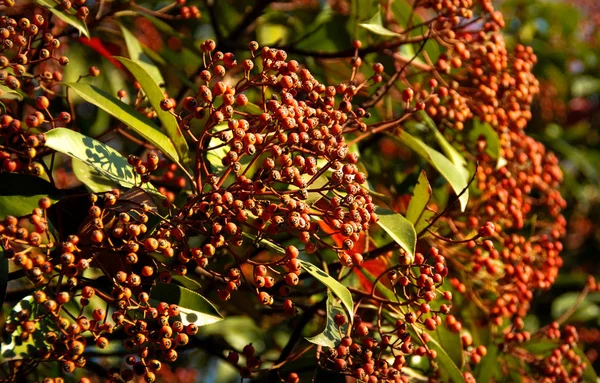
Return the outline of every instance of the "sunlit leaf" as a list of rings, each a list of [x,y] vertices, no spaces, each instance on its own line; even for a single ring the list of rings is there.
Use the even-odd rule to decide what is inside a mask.
[[[24,100],[23,99],[23,95],[17,91],[13,90],[8,87],[4,85],[0,84],[0,99],[9,100],[16,99],[20,101]],[[0,110],[4,109],[5,110],[4,104],[3,103]]]
[[[66,85],[75,91],[81,98],[107,112],[127,125],[133,130],[158,149],[167,157],[175,162],[179,162],[179,157],[175,148],[169,138],[159,131],[146,117],[142,115],[129,105],[112,96],[104,91],[92,85],[83,83],[67,83]]]
[[[134,61],[145,70],[152,79],[154,84],[164,84],[164,79],[159,69],[143,51],[143,49],[138,39],[126,28],[122,25],[120,25],[124,40],[125,41],[130,59]]]
[[[146,68],[138,63],[123,57],[116,57],[116,59],[124,65],[134,76],[141,86],[148,99],[156,112],[159,119],[168,136],[172,141],[177,152],[183,163],[189,166],[191,163],[189,156],[189,148],[184,136],[180,129],[176,118],[170,113],[161,109],[160,104],[164,98],[164,94]]]
[[[377,210],[378,221],[377,224],[389,234],[391,238],[407,252],[412,258],[414,256],[416,245],[416,234],[415,229],[411,222],[406,219],[405,217],[398,213],[385,209],[381,208]]]
[[[432,197],[432,189],[424,171],[421,171],[414,189],[412,195],[410,202],[409,202],[405,218],[413,224],[417,233],[424,229],[429,224],[427,220],[435,215],[432,211],[426,209]]]
[[[352,296],[349,290],[336,279],[325,272],[316,266],[309,262],[300,260],[301,267],[318,280],[330,289],[333,294],[340,299],[344,308],[349,316],[350,320],[352,320],[353,314],[353,305],[354,307]]]
[[[92,193],[99,193],[109,191],[119,185],[114,181],[105,176],[93,167],[76,158],[72,158],[72,165],[73,173],[79,181],[81,181]]]
[[[151,289],[150,297],[155,300],[177,305],[181,313],[181,320],[184,325],[192,323],[198,326],[205,326],[223,320],[223,318],[216,309],[213,304],[201,295],[187,288],[172,283],[168,284],[159,283]]]
[[[378,10],[372,18],[364,22],[359,24],[359,26],[364,28],[378,35],[386,37],[402,37],[402,35],[389,30],[383,26],[382,17],[380,10]]]
[[[334,318],[337,314],[345,315],[347,317],[342,306],[337,301],[333,294],[328,290],[327,307],[327,314],[326,325],[323,331],[317,335],[312,337],[308,337],[305,339],[312,343],[323,346],[333,348],[340,344],[342,336],[346,331],[349,321],[341,328],[335,323]]]
[[[474,374],[477,382],[491,382],[492,378],[497,379],[502,377],[501,365],[499,364],[497,359],[498,355],[498,347],[492,343],[491,345],[487,345],[487,354],[482,358],[480,363],[478,364]]]
[[[420,140],[412,136],[403,130],[397,135],[388,135],[392,138],[406,145],[436,168],[449,183],[458,196],[464,189],[464,193],[459,198],[461,210],[464,211],[468,202],[469,192],[467,188],[468,182],[462,171],[445,156],[441,153],[430,147]]]
[[[86,165],[94,168],[96,172],[114,182],[119,184],[125,188],[131,188],[140,184],[140,177],[136,177],[134,169],[128,162],[119,152],[107,145],[77,132],[64,128],[56,128],[47,132],[47,139],[45,146],[82,161]],[[152,184],[147,183],[142,186],[143,189],[158,196],[162,196]]]
[[[90,37],[86,22],[79,19],[73,14],[63,8],[61,4],[55,1],[51,0],[36,0],[37,3],[44,6],[46,8],[53,14],[66,23],[74,27],[82,34],[89,38]],[[72,9],[71,12],[75,12]]]

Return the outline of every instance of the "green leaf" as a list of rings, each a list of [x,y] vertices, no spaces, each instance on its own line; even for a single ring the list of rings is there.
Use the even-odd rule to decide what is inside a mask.
[[[334,295],[340,299],[345,310],[349,317],[351,323],[353,316],[353,308],[354,306],[352,296],[349,290],[336,279],[329,275],[319,268],[311,263],[300,259],[301,267],[331,290]]]
[[[122,24],[120,26],[130,58],[145,70],[155,84],[164,84],[164,79],[160,71],[157,67],[143,51],[143,49],[138,39],[126,28]]]
[[[419,116],[423,121],[427,127],[433,131],[437,142],[441,146],[442,150],[447,157],[458,167],[464,167],[467,163],[463,155],[458,152],[447,140],[440,132],[437,127],[434,121],[424,112],[420,112]]]
[[[47,132],[47,140],[45,145],[50,148],[82,161],[86,165],[93,168],[97,173],[122,186],[129,189],[139,184],[139,178],[136,178],[134,169],[128,162],[119,152],[107,145],[77,132],[64,128],[56,128]],[[149,183],[142,186],[142,189],[159,196],[163,196]]]
[[[436,328],[435,332],[431,333],[432,337],[436,339],[439,343],[446,351],[453,362],[457,367],[462,368],[464,364],[464,356],[461,339],[459,333],[451,332],[445,325],[441,325]]]
[[[597,318],[600,314],[600,307],[597,305],[587,296],[579,303],[579,305],[571,315],[567,318],[569,321],[584,322]],[[580,294],[576,292],[568,292],[556,298],[552,303],[551,310],[552,316],[555,320],[560,317],[568,311],[572,309],[573,306],[577,304]]]
[[[60,192],[50,183],[40,178],[30,175],[14,173],[0,173],[0,219],[4,219],[7,215],[12,215],[18,217],[31,214],[33,209],[37,208],[39,200],[43,197],[48,197],[55,203],[60,197]]]
[[[0,99],[9,100],[13,99],[17,99],[20,101],[24,100],[23,99],[23,95],[17,91],[13,90],[8,87],[4,85],[0,84]],[[3,109],[5,110],[4,104],[2,104]]]
[[[192,323],[198,326],[205,326],[223,320],[223,318],[216,309],[213,304],[201,295],[191,290],[173,283],[167,284],[159,283],[152,288],[150,295],[152,299],[178,305],[181,313],[182,322],[186,325]]]
[[[477,382],[486,383],[491,382],[493,377],[496,380],[502,377],[501,365],[499,364],[497,359],[499,350],[495,344],[487,345],[487,353],[485,357],[483,357],[480,363],[477,367],[474,374]]]
[[[162,133],[144,116],[139,113],[132,107],[93,85],[82,83],[67,83],[66,85],[75,91],[81,98],[107,112],[127,125],[133,130],[158,149],[167,157],[175,162],[179,162],[179,157],[175,148],[169,138]]]
[[[587,366],[583,373],[583,382],[599,383],[599,378],[594,368],[594,364],[589,360],[585,352],[579,347],[574,347],[573,349],[576,354],[581,358],[582,362],[585,362]]]
[[[346,315],[342,307],[333,295],[328,289],[327,308],[327,318],[326,325],[323,331],[317,335],[312,337],[307,337],[306,340],[314,344],[323,346],[333,348],[340,344],[342,336],[346,331],[349,321],[340,329],[334,320],[336,314]]]
[[[500,142],[499,137],[490,124],[483,122],[477,118],[473,118],[473,125],[468,134],[469,141],[475,144],[481,135],[485,138],[487,154],[493,159],[497,160],[496,169],[503,167],[506,163],[506,160],[500,156]]]
[[[435,339],[431,338],[428,344],[430,348],[434,349],[437,353],[437,360],[441,369],[446,373],[451,381],[455,383],[464,383],[465,381],[463,375],[460,370],[446,351]]]
[[[435,213],[426,209],[432,197],[432,189],[424,171],[422,170],[419,175],[417,183],[413,191],[412,196],[407,209],[406,215],[406,219],[413,224],[417,233],[421,232],[428,224],[427,220],[435,215]]]
[[[457,195],[465,190],[459,199],[461,210],[464,211],[468,202],[469,192],[467,188],[468,182],[462,170],[454,164],[446,157],[441,153],[433,149],[420,140],[412,136],[403,130],[397,135],[388,135],[392,138],[404,144],[410,148],[436,168],[449,183]]]
[[[398,301],[398,297],[393,291],[383,284],[378,282],[375,287],[382,295],[386,299],[393,301]],[[361,267],[359,270],[370,282],[374,283],[377,278],[369,271],[365,267]]]
[[[21,336],[22,330],[20,328],[12,334],[3,334],[2,342],[0,345],[0,359],[4,362],[11,360],[26,359],[36,354],[36,350],[39,350],[44,344],[43,336],[41,331],[36,331],[29,337],[27,341],[22,341]],[[10,312],[8,321],[15,323],[21,322],[17,317],[18,313],[23,310],[28,310],[31,314],[33,311],[33,297],[30,295],[25,297],[14,306]],[[35,328],[40,329],[41,322],[37,320]]]
[[[173,143],[178,155],[188,167],[191,163],[189,156],[189,148],[184,136],[180,129],[176,118],[170,113],[161,109],[160,104],[165,96],[146,68],[138,63],[123,57],[114,57],[119,61],[132,73],[141,86],[148,99],[155,110],[168,136]]]
[[[382,21],[382,17],[379,9],[372,18],[368,20],[363,23],[358,24],[359,26],[364,28],[378,35],[386,37],[403,37],[402,35],[389,30],[384,27]]]
[[[92,193],[100,193],[109,191],[119,185],[114,181],[107,177],[106,177],[95,168],[76,158],[72,158],[72,164],[73,172],[77,179],[83,183]]]
[[[66,23],[74,27],[82,34],[89,38],[90,37],[89,32],[87,26],[85,22],[77,18],[75,15],[68,13],[68,11],[63,9],[61,5],[52,0],[36,0],[37,3],[44,6],[46,8],[52,13]]]
[[[399,245],[412,257],[414,256],[416,245],[416,233],[413,224],[400,214],[386,209],[379,208],[377,211],[378,220],[377,224],[388,233],[393,240]]]

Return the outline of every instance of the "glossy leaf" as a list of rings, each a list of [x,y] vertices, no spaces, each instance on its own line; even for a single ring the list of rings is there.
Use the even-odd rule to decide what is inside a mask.
[[[364,28],[368,30],[377,35],[388,37],[403,37],[402,35],[389,30],[383,26],[382,17],[380,10],[378,10],[373,17],[363,23],[358,24],[359,26]]]
[[[36,3],[42,5],[50,11],[54,15],[66,23],[74,27],[82,34],[89,38],[90,37],[89,32],[87,26],[85,22],[79,19],[73,14],[63,8],[60,4],[53,0],[36,0]],[[71,12],[75,12],[72,9]]]
[[[334,318],[337,314],[345,315],[347,317],[342,306],[337,301],[333,294],[328,289],[327,308],[326,307],[327,315],[326,325],[323,331],[317,335],[312,337],[307,337],[306,340],[312,343],[326,347],[333,348],[340,344],[342,336],[346,331],[349,321],[341,328],[335,323]]]
[[[450,380],[455,383],[464,383],[465,381],[464,377],[460,370],[446,351],[435,339],[431,338],[428,344],[430,348],[437,352],[437,361],[440,367],[448,376]]]
[[[464,211],[468,202],[469,192],[467,188],[468,182],[462,171],[445,156],[441,153],[425,144],[423,141],[414,137],[403,130],[397,135],[388,135],[392,138],[404,144],[410,148],[436,168],[449,183],[458,196],[464,189],[464,193],[459,198],[461,210]]]
[[[164,94],[146,67],[141,65],[143,62],[135,62],[123,57],[116,57],[116,59],[124,65],[133,75],[139,83],[158,116],[167,135],[171,140],[180,158],[188,167],[191,163],[189,156],[189,148],[184,136],[180,129],[176,118],[170,113],[161,109],[160,104],[164,98]]]
[[[441,133],[438,129],[434,121],[424,112],[420,112],[419,116],[423,121],[428,128],[433,131],[436,140],[440,146],[445,155],[458,167],[464,167],[467,163],[463,155],[455,148],[448,141]]]
[[[389,234],[391,238],[407,252],[412,258],[414,256],[416,245],[416,233],[413,224],[400,214],[386,209],[378,208],[377,213],[379,220],[377,224]]]
[[[60,197],[60,192],[50,183],[40,178],[31,175],[12,173],[0,173],[0,219],[4,219],[5,216],[12,215],[17,217],[31,214],[33,209],[37,208],[39,200],[43,197],[48,197],[55,203]]]
[[[90,103],[107,112],[127,125],[133,130],[158,149],[167,157],[175,162],[179,162],[179,157],[175,148],[169,138],[159,131],[146,117],[142,115],[129,105],[112,96],[104,91],[92,85],[83,83],[67,83],[66,85],[75,91],[81,98]]]
[[[122,24],[120,26],[130,59],[134,61],[145,70],[155,84],[164,84],[164,79],[158,68],[143,51],[143,49],[138,39],[126,28]],[[135,73],[133,73],[135,77]]]
[[[86,165],[92,167],[97,173],[122,186],[128,189],[138,185],[140,181],[139,177],[136,177],[133,167],[129,165],[127,159],[114,149],[107,145],[77,132],[64,128],[56,128],[47,132],[47,137],[46,146],[81,161]],[[143,184],[142,189],[154,194],[163,197],[152,184]]]
[[[186,325],[192,323],[198,326],[205,326],[223,320],[223,318],[219,313],[212,303],[201,295],[187,288],[172,283],[168,284],[159,283],[151,289],[150,297],[155,300],[178,305],[181,313],[181,321]]]
[[[302,268],[330,289],[332,293],[340,299],[344,308],[350,319],[353,317],[353,308],[354,306],[352,296],[348,289],[333,277],[329,275],[319,268],[311,263],[306,261],[300,260],[301,266]]]
[[[93,167],[76,158],[72,158],[72,165],[73,173],[79,181],[81,181],[92,193],[100,193],[108,191],[116,187],[119,184],[105,176]]]
[[[23,341],[20,336],[21,330],[19,329],[12,334],[4,333],[0,347],[0,360],[5,361],[25,359],[36,353],[36,349],[40,349],[44,344],[43,336],[40,331],[34,331],[27,341]],[[13,307],[9,315],[9,321],[18,323],[17,314],[23,310],[29,310],[31,313],[33,309],[33,297],[30,295],[25,297]],[[40,329],[40,323],[39,320],[36,324],[36,329]]]
[[[425,227],[429,224],[427,220],[436,214],[431,211],[426,209],[432,197],[432,189],[424,171],[421,171],[414,189],[412,195],[410,202],[409,202],[405,218],[413,224],[417,233],[421,232]]]

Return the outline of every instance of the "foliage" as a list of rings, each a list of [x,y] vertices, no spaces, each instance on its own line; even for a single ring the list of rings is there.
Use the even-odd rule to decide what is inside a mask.
[[[565,198],[578,199],[541,134],[537,125],[535,99],[552,67],[555,51],[544,47],[527,16],[494,9],[491,1],[257,1],[162,2],[4,1],[0,7],[0,219],[0,289],[6,321],[2,332],[0,380],[54,382],[99,379],[118,381],[193,380],[196,372],[202,381],[334,381],[381,382],[596,381],[596,373],[580,345],[578,328],[564,322],[591,321],[598,315],[597,282],[589,277],[581,294],[568,293],[555,299],[547,319],[536,304],[559,280],[568,211],[560,187],[566,184]],[[592,179],[596,171],[566,137],[548,145],[575,163]],[[600,90],[580,79],[568,90],[577,98]],[[557,16],[564,5],[549,5],[540,17]],[[576,34],[576,27],[567,23],[564,34]],[[543,324],[532,327],[532,316]]]

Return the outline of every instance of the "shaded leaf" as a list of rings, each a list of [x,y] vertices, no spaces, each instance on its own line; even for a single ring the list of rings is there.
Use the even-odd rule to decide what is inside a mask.
[[[391,238],[407,252],[412,258],[414,256],[416,245],[416,234],[415,229],[411,222],[406,219],[405,217],[398,213],[385,209],[379,208],[377,211],[378,220],[377,224],[389,234]]]
[[[120,25],[124,40],[126,44],[129,57],[145,70],[147,74],[151,77],[154,84],[164,84],[164,79],[159,69],[143,51],[143,49],[138,39],[126,28],[122,25]],[[161,109],[158,107],[157,112]]]
[[[363,23],[358,24],[359,26],[364,28],[378,35],[386,37],[402,37],[402,35],[389,30],[383,26],[382,19],[382,15],[379,9],[372,18],[368,20]]]
[[[5,216],[12,215],[17,217],[31,214],[33,209],[37,208],[39,200],[43,197],[49,197],[54,204],[60,197],[60,192],[50,183],[40,178],[31,175],[12,173],[0,173],[0,219],[4,219]]]
[[[394,292],[389,288],[383,284],[379,282],[376,286],[376,290],[380,292],[384,298],[389,300],[392,301],[398,301],[398,298]],[[376,279],[376,277],[369,271],[366,268],[362,267],[364,268],[360,268],[360,272],[373,284]]]
[[[498,134],[494,130],[488,123],[483,122],[477,118],[473,118],[473,127],[468,131],[468,137],[471,142],[475,144],[480,136],[485,137],[486,147],[486,153],[493,159],[497,160],[496,169],[503,167],[506,163],[506,160],[500,156],[500,143]]]
[[[453,362],[457,367],[462,368],[464,364],[464,356],[461,338],[460,339],[460,334],[450,331],[445,325],[441,325],[436,328],[435,332],[431,333],[432,337],[436,339],[439,343],[446,351]]]
[[[74,27],[82,34],[89,38],[90,37],[89,32],[87,26],[85,22],[77,18],[74,14],[68,13],[68,11],[62,8],[60,4],[52,0],[36,0],[37,3],[44,6],[46,8],[53,14],[66,23]]]
[[[205,326],[223,320],[223,318],[219,313],[212,303],[201,295],[189,289],[172,283],[168,284],[159,283],[152,288],[150,295],[152,299],[178,305],[181,313],[181,320],[184,325],[192,323],[198,326]]]
[[[327,307],[326,305],[327,317],[326,326],[322,332],[315,336],[306,338],[306,340],[312,343],[323,346],[333,348],[340,344],[342,336],[346,331],[348,324],[347,323],[340,329],[334,320],[336,314],[346,315],[341,305],[337,301],[331,292],[328,289]]]
[[[0,359],[5,362],[10,360],[14,360],[30,358],[33,355],[44,345],[43,336],[40,331],[36,331],[25,341],[22,340],[20,335],[22,331],[20,327],[12,334],[4,333],[0,347]],[[33,297],[30,295],[25,297],[13,307],[9,315],[9,321],[18,323],[21,321],[17,318],[17,314],[22,310],[28,310],[29,312],[33,312]],[[36,321],[36,329],[40,329],[40,321]]]
[[[351,321],[353,317],[353,305],[354,307],[352,296],[349,290],[336,279],[332,277],[316,266],[309,262],[301,260],[300,259],[301,267],[331,290],[331,292],[341,300],[343,306]]]
[[[77,132],[64,128],[56,128],[47,132],[47,137],[46,146],[81,161],[86,165],[92,167],[97,173],[122,186],[129,189],[139,184],[139,178],[135,177],[135,172],[132,166],[128,164],[127,159],[114,149],[107,145]],[[147,191],[163,198],[153,185],[149,184],[143,184],[142,188]]]
[[[446,351],[435,339],[431,338],[428,344],[430,348],[434,349],[437,353],[437,361],[440,367],[448,376],[451,381],[455,383],[464,383],[465,381],[463,375],[460,370]]]
[[[600,307],[591,300],[589,296],[586,296],[579,304],[578,306],[567,319],[571,321],[581,322],[585,322],[598,317],[600,314]],[[567,312],[572,309],[573,306],[577,304],[581,293],[575,292],[568,292],[556,298],[552,303],[551,310],[552,316],[555,320]]]
[[[457,195],[461,193],[461,191],[465,190],[459,199],[461,210],[464,211],[468,202],[469,194],[467,187],[468,181],[461,170],[449,160],[446,156],[425,144],[423,141],[414,137],[403,130],[397,135],[389,135],[394,139],[404,144],[410,148],[436,168],[449,183]]]
[[[138,112],[132,107],[93,85],[81,83],[67,83],[66,85],[75,91],[81,98],[107,112],[124,123],[158,149],[167,157],[175,162],[179,162],[179,157],[172,142],[152,124],[152,122]]]
[[[0,84],[0,99],[10,100],[13,99],[17,99],[20,101],[24,100],[23,99],[23,95],[17,91],[13,90],[8,87],[4,85]],[[5,110],[4,104],[3,103],[0,110]]]
[[[3,304],[5,299],[8,281],[8,276],[9,270],[8,259],[4,255],[4,248],[0,246],[0,309]]]
[[[497,362],[498,351],[499,351],[497,346],[493,344],[487,346],[487,353],[482,359],[479,365],[478,364],[474,374],[477,382],[486,383],[491,382],[492,378],[497,379],[502,377],[501,365]]]
[[[161,109],[160,104],[164,98],[164,94],[146,68],[138,63],[123,57],[116,57],[116,59],[124,65],[134,76],[141,86],[143,90],[154,109],[165,130],[167,135],[171,140],[182,162],[188,166],[192,163],[189,157],[189,148],[184,136],[180,129],[176,118],[170,113]]]

